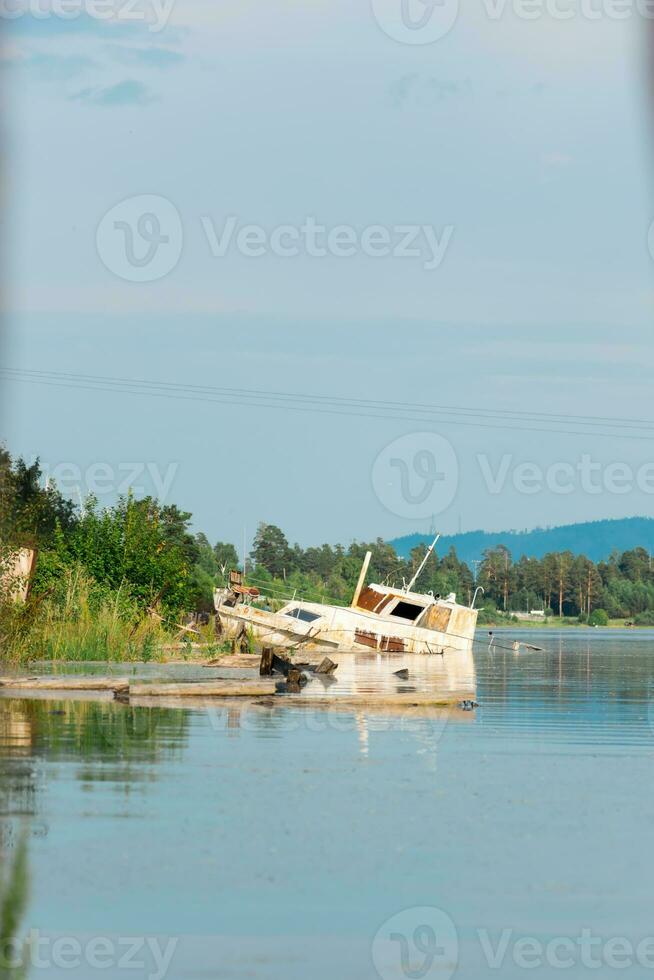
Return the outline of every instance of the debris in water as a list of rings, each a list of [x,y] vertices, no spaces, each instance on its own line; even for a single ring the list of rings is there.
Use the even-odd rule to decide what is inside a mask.
[[[394,675],[403,680],[408,680],[409,676],[409,670],[405,667],[394,672]]]
[[[470,711],[479,706],[478,702],[470,699],[463,699],[459,704],[459,708],[465,711]]]

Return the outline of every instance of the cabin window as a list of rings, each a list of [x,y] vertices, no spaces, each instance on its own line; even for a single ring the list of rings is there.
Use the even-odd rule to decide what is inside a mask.
[[[397,604],[389,613],[390,616],[407,619],[413,622],[418,618],[423,611],[424,607],[420,605],[401,600]]]
[[[320,618],[320,616],[309,611],[296,607],[284,613],[289,616],[308,623],[314,622]]]

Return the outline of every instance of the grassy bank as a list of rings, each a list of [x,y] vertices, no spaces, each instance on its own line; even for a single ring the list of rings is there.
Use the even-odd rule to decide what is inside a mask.
[[[164,659],[175,646],[191,651],[190,637],[179,645],[179,630],[174,623],[162,622],[149,614],[124,590],[109,591],[100,587],[79,568],[68,569],[56,591],[29,599],[26,603],[6,603],[0,607],[0,645],[2,661],[14,665],[27,664],[36,660],[55,661],[147,661]],[[206,654],[217,653],[220,648],[208,628],[196,639]]]

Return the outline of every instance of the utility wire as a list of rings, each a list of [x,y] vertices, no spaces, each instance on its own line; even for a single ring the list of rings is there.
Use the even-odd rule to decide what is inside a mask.
[[[617,434],[606,429],[636,430],[634,434],[619,432],[624,439],[649,440],[654,434],[654,420],[583,416],[564,416],[545,413],[515,412],[365,399],[236,388],[228,388],[58,372],[52,372],[2,367],[0,373],[7,380],[58,387],[187,400],[225,405],[235,405],[334,415],[427,423],[455,424],[483,428],[616,438]],[[566,422],[586,428],[581,430],[561,428]],[[545,428],[547,424],[557,428]]]

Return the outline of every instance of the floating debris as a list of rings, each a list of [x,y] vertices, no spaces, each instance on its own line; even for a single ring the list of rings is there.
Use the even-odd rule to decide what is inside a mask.
[[[462,710],[466,711],[470,711],[478,707],[480,705],[477,701],[469,699],[465,699],[460,701],[458,706]]]
[[[0,689],[8,691],[19,690],[52,691],[79,691],[83,692],[104,691],[114,692],[129,689],[129,680],[125,678],[88,676],[84,677],[42,676],[32,676],[28,677],[0,677]]]

